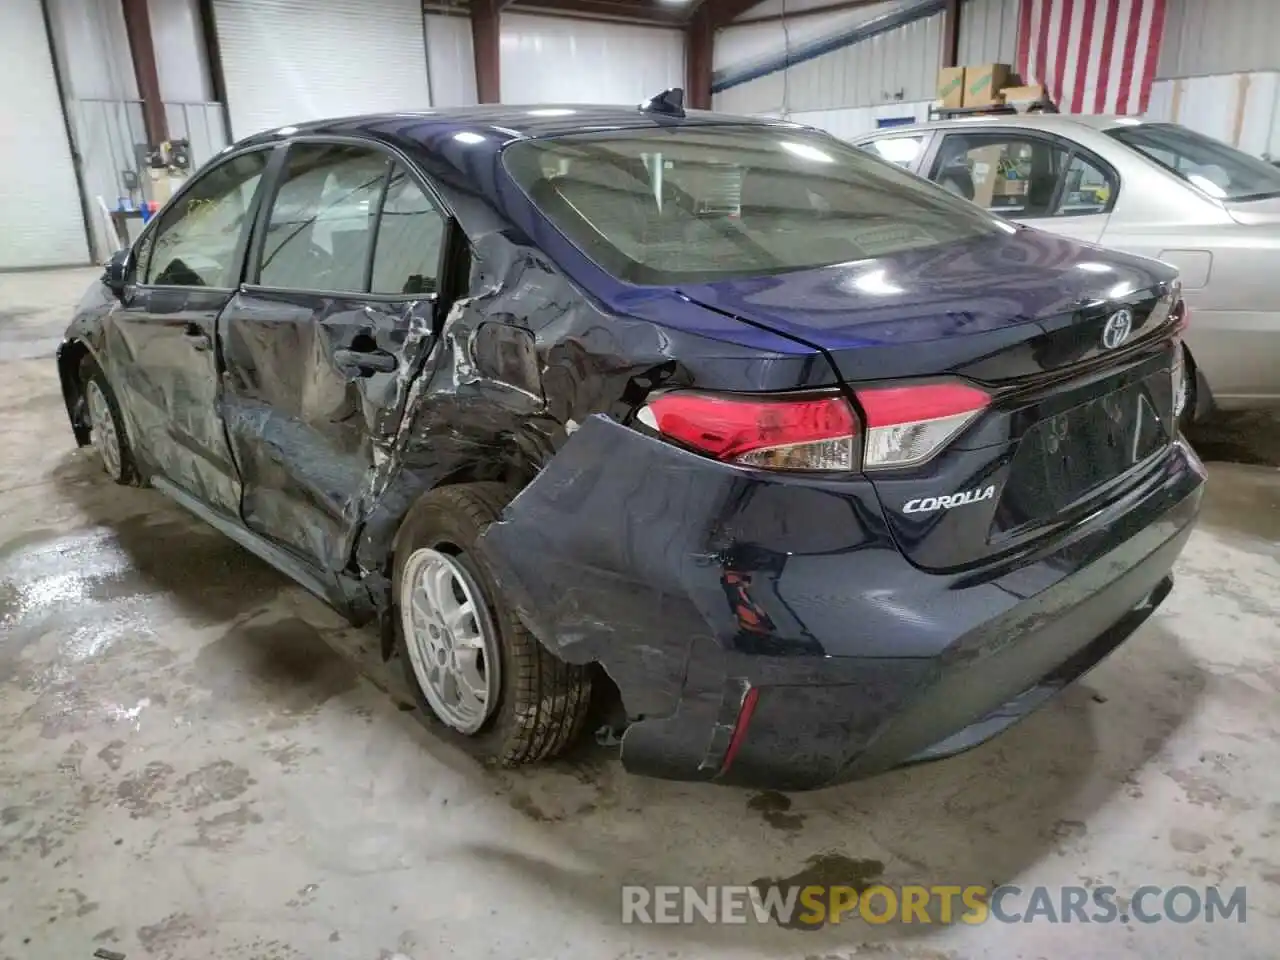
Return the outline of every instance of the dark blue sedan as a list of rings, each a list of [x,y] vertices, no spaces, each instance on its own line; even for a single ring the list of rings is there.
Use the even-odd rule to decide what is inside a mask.
[[[1017,227],[829,136],[790,124],[688,111],[668,94],[641,108],[502,106],[325,121],[264,133],[231,146],[187,183],[83,298],[57,358],[74,437],[95,447],[114,481],[153,485],[360,622],[377,621],[386,656],[398,653],[425,717],[484,761],[512,764],[557,756],[592,722],[619,742],[626,768],[655,776],[790,788],[814,787],[960,751],[1004,729],[1111,653],[1162,602],[1199,507],[1205,473],[1176,427],[1184,304],[1170,267]]]

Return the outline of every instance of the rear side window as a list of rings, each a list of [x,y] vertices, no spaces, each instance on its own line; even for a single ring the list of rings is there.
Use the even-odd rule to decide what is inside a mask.
[[[259,281],[264,286],[288,289],[367,292],[366,272],[374,236],[374,227],[391,162],[379,152],[355,146],[304,143],[291,146],[282,180],[272,204],[263,244]]]
[[[426,294],[435,292],[437,284],[437,270],[443,241],[445,220],[422,189],[403,168],[398,165],[393,172],[383,205],[373,262],[371,292],[379,294]]]
[[[1223,143],[1175,124],[1137,124],[1107,130],[1109,136],[1144,154],[1148,158],[1181,178],[1208,196],[1218,200],[1244,202],[1280,196],[1280,169]]]
[[[1117,186],[1111,177],[1087,157],[1059,143],[1035,137],[1010,134],[966,134],[945,135],[934,162],[932,177],[943,189],[1010,218],[1064,217],[1103,213],[1110,208]]]
[[[502,153],[507,170],[540,210],[584,253],[611,274],[633,283],[667,284],[779,273],[874,257],[989,235],[1001,229],[993,218],[908,173],[832,138],[784,127],[724,125],[644,129],[515,142]]]

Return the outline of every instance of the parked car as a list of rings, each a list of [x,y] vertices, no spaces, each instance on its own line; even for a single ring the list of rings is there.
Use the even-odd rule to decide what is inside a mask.
[[[857,143],[969,200],[1016,221],[1071,238],[1162,260],[1179,268],[1191,322],[1183,340],[1192,376],[1187,376],[1186,419],[1205,416],[1210,410],[1280,407],[1280,289],[1272,274],[1280,254],[1280,169],[1180,125],[1113,116],[1028,114],[971,117],[894,130],[858,139]]]
[[[793,788],[817,786],[968,748],[1009,725],[1109,654],[1161,603],[1199,507],[1204,471],[1176,428],[1182,300],[1170,266],[1015,227],[865,152],[790,124],[689,112],[664,99],[647,108],[501,106],[312,123],[254,136],[231,147],[189,181],[81,302],[56,361],[76,441],[94,445],[115,481],[152,485],[360,622],[380,623],[386,656],[397,649],[425,717],[480,758],[503,764],[553,757],[579,736],[597,689],[620,697],[621,762],[632,771],[673,778]]]

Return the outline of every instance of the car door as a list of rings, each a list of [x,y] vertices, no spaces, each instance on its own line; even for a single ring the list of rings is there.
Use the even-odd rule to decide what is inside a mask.
[[[239,485],[218,408],[219,361],[215,340],[216,319],[240,281],[250,226],[254,222],[260,189],[271,152],[269,148],[240,152],[201,172],[166,208],[155,224],[139,239],[132,283],[109,324],[110,377],[129,411],[135,439],[148,461],[169,480],[217,511],[233,517],[239,515]]]
[[[222,315],[218,331],[227,363],[222,402],[228,433],[242,481],[241,515],[246,526],[320,569],[333,572],[345,566],[348,536],[357,520],[357,501],[373,482],[380,442],[395,434],[409,384],[432,345],[436,285],[447,228],[446,217],[427,184],[403,163],[369,142],[302,139],[290,144],[272,193],[262,204],[247,279]]]
[[[1103,160],[1070,140],[1033,131],[987,128],[944,133],[929,166],[929,177],[945,189],[1003,216],[1060,235],[1092,243],[1100,242],[1120,187],[1118,174]]]

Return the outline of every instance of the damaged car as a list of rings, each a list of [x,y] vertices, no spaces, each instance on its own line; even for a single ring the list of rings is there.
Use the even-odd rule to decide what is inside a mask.
[[[151,485],[359,622],[374,622],[433,726],[486,762],[540,761],[564,752],[597,716],[631,772],[670,778],[795,789],[819,786],[961,751],[1004,730],[1110,654],[1163,602],[1200,505],[1205,471],[1177,431],[1184,307],[1175,271],[1163,264],[1015,226],[867,153],[796,124],[689,111],[670,93],[640,107],[482,107],[315,122],[256,135],[229,147],[189,181],[84,296],[56,358],[72,429],[117,482]]]

